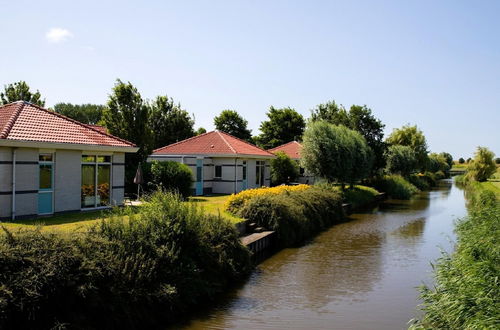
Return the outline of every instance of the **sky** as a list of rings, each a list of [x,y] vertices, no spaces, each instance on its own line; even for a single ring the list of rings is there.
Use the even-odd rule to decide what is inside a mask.
[[[367,105],[386,126],[386,135],[405,124],[416,125],[424,132],[431,152],[448,151],[456,158],[471,156],[478,145],[486,146],[500,156],[500,1],[236,1],[126,1],[49,1],[0,1],[1,18],[0,26],[0,86],[24,79],[34,90],[39,89],[49,107],[59,102],[104,104],[117,78],[134,84],[146,99],[167,94],[196,118],[195,126],[213,130],[213,118],[224,109],[236,109],[248,122],[255,135],[270,106],[292,107],[308,118],[315,105],[333,100],[348,107],[353,104]]]

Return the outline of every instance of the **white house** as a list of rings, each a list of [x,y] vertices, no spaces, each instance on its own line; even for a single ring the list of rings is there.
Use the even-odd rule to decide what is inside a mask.
[[[273,154],[247,142],[220,131],[212,131],[157,149],[148,157],[148,161],[174,161],[183,163],[189,166],[193,172],[194,178],[193,191],[195,195],[236,193],[242,190],[270,185],[270,159],[274,158]]]

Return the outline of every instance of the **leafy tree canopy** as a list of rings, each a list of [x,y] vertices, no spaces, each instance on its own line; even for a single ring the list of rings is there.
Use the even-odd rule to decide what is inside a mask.
[[[183,110],[179,104],[175,104],[172,98],[168,98],[167,96],[158,96],[151,104],[149,119],[149,125],[153,135],[153,149],[159,148],[166,145],[194,136],[195,134],[193,127],[194,125],[194,121],[186,110]]]
[[[441,152],[440,155],[445,158],[446,161],[450,168],[453,166],[453,156],[449,153],[445,152]]]
[[[367,176],[371,168],[373,160],[372,152],[365,140],[359,132],[349,129],[342,125],[334,125],[324,121],[310,122],[304,134],[303,138],[301,154],[301,164],[309,173],[326,179],[330,182],[350,183],[351,185]]]
[[[403,176],[408,176],[416,170],[418,164],[415,153],[412,148],[408,146],[396,145],[392,145],[387,149],[386,154],[386,171],[391,174],[399,174]]]
[[[464,164],[465,163],[465,159],[461,157],[460,157],[458,162],[460,163],[458,164]]]
[[[206,133],[207,131],[204,127],[200,127],[195,131],[195,135],[200,135]]]
[[[305,121],[302,115],[292,108],[286,108],[278,109],[271,106],[269,111],[267,112],[268,120],[261,123],[260,127],[261,135],[254,138],[259,146],[265,149],[269,149],[296,140],[301,140],[305,127]]]
[[[4,86],[4,92],[0,93],[0,100],[3,105],[22,100],[38,105],[42,107],[45,105],[45,99],[42,100],[40,92],[38,90],[34,93],[30,91],[29,85],[24,81],[21,81],[10,84]]]
[[[251,131],[248,127],[248,121],[243,118],[239,113],[233,110],[223,110],[220,115],[214,118],[214,124],[217,130],[227,133],[243,140],[250,141],[252,136],[251,135]]]
[[[431,153],[429,156],[428,167],[427,165],[428,170],[432,172],[436,172],[441,171],[445,173],[448,173],[451,166],[448,164],[448,160],[443,153],[439,154],[435,153]]]
[[[56,112],[83,123],[88,124],[97,125],[101,120],[104,109],[104,105],[88,104],[80,104],[82,105],[67,103],[58,103],[54,105],[53,110]]]
[[[285,183],[289,183],[294,181],[298,178],[299,174],[299,167],[296,161],[291,159],[288,155],[283,152],[276,153],[276,158],[271,159],[271,180],[273,185],[277,185]]]
[[[473,159],[471,163],[468,167],[468,171],[467,176],[473,180],[481,182],[485,181],[493,175],[496,171],[496,166],[494,160],[495,154],[486,147],[478,147]]]
[[[426,139],[422,131],[418,129],[416,125],[414,126],[406,125],[398,129],[394,129],[390,136],[387,138],[386,142],[391,145],[399,145],[408,146],[412,148],[416,155],[418,163],[419,169],[425,169],[428,159],[428,155],[427,144]]]

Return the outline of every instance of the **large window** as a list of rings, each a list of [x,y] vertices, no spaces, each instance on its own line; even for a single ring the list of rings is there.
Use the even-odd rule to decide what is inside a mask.
[[[265,164],[265,162],[263,161],[256,161],[256,185],[259,186],[259,187],[264,185]]]
[[[107,206],[110,204],[110,200],[111,188],[110,184],[111,180],[111,156],[93,155],[82,155],[82,169],[81,192],[81,208],[93,208]]]

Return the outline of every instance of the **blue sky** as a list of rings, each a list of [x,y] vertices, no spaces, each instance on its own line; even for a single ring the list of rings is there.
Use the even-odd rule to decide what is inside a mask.
[[[196,127],[213,128],[213,117],[226,108],[234,109],[244,115],[255,134],[270,105],[280,107],[291,106],[307,117],[315,105],[333,100],[344,105],[365,104],[386,124],[386,134],[407,123],[416,124],[424,131],[431,151],[448,151],[456,157],[469,157],[478,145],[487,146],[500,157],[500,1],[201,1],[0,1],[2,12],[0,42],[0,85],[25,79],[33,89],[40,89],[49,107],[58,102],[85,103],[105,103],[116,78],[131,82],[149,99],[161,94],[171,96],[196,117]]]

